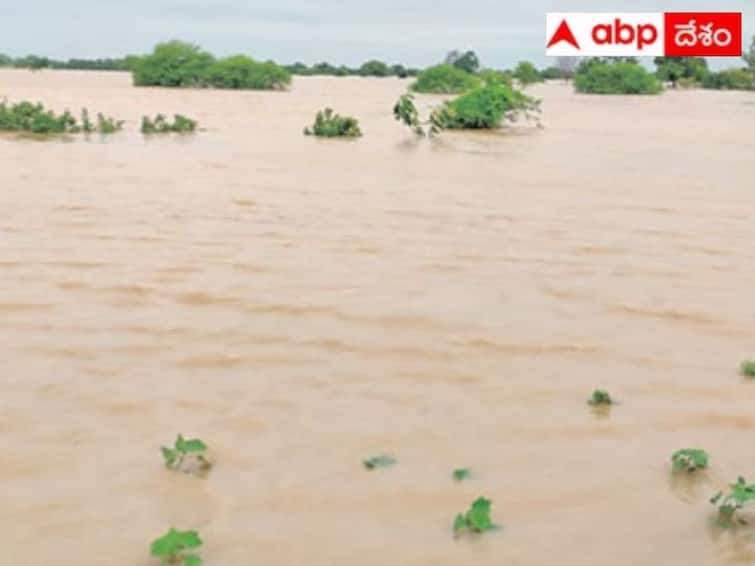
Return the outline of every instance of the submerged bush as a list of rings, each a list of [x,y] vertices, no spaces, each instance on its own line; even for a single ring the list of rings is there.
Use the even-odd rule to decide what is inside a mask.
[[[627,61],[610,61],[593,59],[583,62],[578,69],[574,79],[575,89],[580,93],[603,94],[658,94],[664,89],[657,78],[638,63]]]
[[[175,114],[173,122],[168,121],[165,115],[159,113],[153,120],[147,116],[143,116],[141,126],[141,132],[144,134],[169,133],[190,133],[195,131],[198,125],[196,121],[179,114]]]
[[[595,389],[588,400],[588,404],[595,406],[603,406],[612,405],[614,402],[611,396],[608,391],[599,389]]]
[[[152,54],[133,58],[128,62],[133,74],[133,81],[136,86],[199,87],[211,86],[220,88],[239,89],[282,89],[290,83],[290,73],[284,68],[272,62],[260,62],[243,55],[236,55],[216,60],[210,53],[203,51],[196,45],[179,41],[170,41],[156,46]]]
[[[358,137],[362,135],[359,125],[358,120],[352,117],[343,117],[333,112],[332,108],[328,108],[318,112],[312,127],[304,129],[304,134],[325,137]]]
[[[708,74],[703,81],[703,87],[707,89],[730,90],[751,90],[755,89],[755,74],[746,67],[741,69],[725,69],[718,72]]]
[[[445,129],[490,129],[500,127],[504,121],[515,122],[521,115],[528,119],[537,117],[540,112],[540,101],[530,97],[509,85],[501,82],[487,82],[486,84],[443,104],[432,112],[427,120],[421,120],[411,94],[402,95],[393,107],[394,118],[409,127],[418,135],[434,135]]]
[[[499,127],[504,120],[511,122],[516,121],[521,115],[529,119],[539,113],[539,102],[520,91],[507,85],[494,83],[479,87],[449,102],[434,111],[431,117],[431,122],[440,129],[487,129]]]
[[[156,86],[179,87],[204,86],[207,72],[214,62],[214,58],[210,53],[203,51],[196,45],[179,41],[170,41],[156,45],[152,54],[140,57],[132,62],[133,81],[135,86]]]
[[[541,82],[544,80],[540,73],[535,66],[535,65],[528,61],[521,61],[513,71],[513,75],[519,82],[522,86],[526,86],[530,84]]]
[[[235,55],[215,61],[207,70],[205,76],[206,83],[214,87],[233,89],[284,89],[291,81],[291,75],[287,70],[272,62],[259,62],[244,55]]]
[[[699,469],[704,469],[708,467],[709,457],[707,453],[701,449],[682,449],[675,452],[672,456],[672,466],[674,471],[682,471],[693,472]]]
[[[755,378],[755,361],[747,360],[740,363],[740,373],[746,377]]]
[[[107,117],[102,114],[98,114],[96,123],[91,122],[87,109],[82,109],[80,124],[70,112],[66,111],[59,115],[51,110],[46,110],[41,103],[34,104],[26,101],[10,105],[3,100],[0,104],[0,130],[9,131],[29,132],[39,134],[96,133],[107,134],[114,133],[122,129],[123,122]]]
[[[410,87],[412,91],[423,93],[454,94],[465,92],[479,85],[481,80],[477,77],[451,64],[441,64],[429,68],[421,72],[414,83]]]
[[[746,521],[736,516],[737,512],[755,500],[755,484],[747,484],[746,480],[740,476],[735,483],[729,484],[729,492],[725,495],[723,491],[720,491],[710,499],[710,503],[717,507],[719,516],[719,521],[723,524],[730,524],[736,519],[744,525]]]
[[[701,83],[707,76],[709,72],[706,60],[701,57],[657,57],[653,60],[656,66],[656,76],[663,81],[670,82],[674,88],[680,86],[687,88],[697,83]]]

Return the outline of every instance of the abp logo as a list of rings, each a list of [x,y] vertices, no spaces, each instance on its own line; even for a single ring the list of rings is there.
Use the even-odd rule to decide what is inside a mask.
[[[546,54],[550,56],[655,56],[736,56],[741,55],[741,13],[547,13],[546,18]]]

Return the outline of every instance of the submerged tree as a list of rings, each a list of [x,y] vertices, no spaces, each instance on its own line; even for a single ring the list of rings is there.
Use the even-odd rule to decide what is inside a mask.
[[[460,69],[472,74],[479,72],[480,68],[480,62],[478,57],[475,52],[470,50],[463,53],[456,50],[454,50],[448,53],[444,61],[447,64],[452,65]]]
[[[544,81],[542,77],[535,65],[528,61],[520,61],[513,72],[513,76],[519,81],[521,85],[525,87],[531,84]]]
[[[706,60],[701,57],[655,57],[654,62],[657,68],[656,74],[660,80],[670,82],[675,89],[680,81],[695,83],[702,83],[708,74],[708,68]]]

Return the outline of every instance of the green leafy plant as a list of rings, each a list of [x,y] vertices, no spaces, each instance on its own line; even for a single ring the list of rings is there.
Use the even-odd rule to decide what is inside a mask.
[[[740,365],[740,371],[742,375],[746,377],[755,378],[755,361],[745,360]]]
[[[430,121],[437,129],[490,129],[500,127],[504,121],[515,122],[521,117],[538,120],[541,102],[508,85],[500,83],[488,83],[469,92],[449,102],[444,103],[441,107],[433,111]]]
[[[453,50],[447,54],[444,63],[452,65],[471,74],[479,73],[480,67],[480,62],[476,53],[470,50],[463,53],[457,50]]]
[[[610,395],[606,390],[596,389],[588,400],[588,404],[595,406],[609,406],[614,403]]]
[[[498,528],[492,521],[490,517],[492,502],[484,497],[480,497],[473,502],[469,510],[465,513],[459,513],[455,519],[453,529],[455,534],[458,535],[466,531],[477,533],[481,533]]]
[[[323,111],[319,111],[316,116],[315,121],[312,127],[304,129],[304,134],[325,137],[360,137],[362,133],[359,127],[359,123],[357,119],[352,117],[343,117],[336,113],[330,108],[325,108]]]
[[[454,470],[452,476],[454,480],[458,482],[466,480],[471,478],[471,473],[469,469],[465,468],[459,468]]]
[[[735,483],[729,484],[729,494],[724,494],[721,490],[710,499],[710,503],[718,507],[719,519],[724,523],[731,523],[735,519],[742,524],[746,524],[745,520],[736,516],[737,511],[741,510],[749,503],[755,500],[755,484],[747,484],[744,478],[740,476]]]
[[[197,128],[198,124],[196,121],[179,114],[175,114],[172,122],[167,119],[164,114],[159,114],[153,119],[143,115],[141,126],[141,133],[146,134],[171,133],[193,133]]]
[[[198,555],[188,552],[199,548],[203,543],[197,532],[193,530],[187,531],[181,531],[171,528],[166,534],[152,542],[150,550],[152,556],[160,559],[161,566],[170,566],[183,564],[183,566],[202,566],[202,560]]]
[[[215,60],[211,54],[202,50],[199,46],[181,41],[169,41],[157,45],[151,54],[140,57],[132,61],[132,73],[134,86],[193,87],[205,85],[207,71],[211,67]]]
[[[411,94],[404,94],[398,99],[393,108],[393,114],[395,119],[411,128],[417,135],[424,136],[426,132],[423,124],[420,120],[419,114],[414,102],[414,96]],[[440,132],[437,128],[430,123],[428,133],[433,134]]]
[[[478,77],[450,64],[440,64],[426,69],[420,73],[415,81],[410,85],[410,89],[419,93],[454,94],[462,93],[479,86],[481,81]]]
[[[209,86],[232,89],[281,89],[288,85],[291,79],[289,71],[271,61],[259,62],[244,55],[235,55],[219,59],[194,44],[178,41],[169,41],[157,45],[151,54],[138,57],[131,57],[124,63],[132,72],[134,86],[190,87],[205,87]]]
[[[363,462],[364,467],[369,470],[373,470],[379,468],[385,468],[390,467],[396,464],[397,460],[391,456],[385,455],[379,455],[381,456],[372,457],[364,461]]]
[[[709,72],[706,59],[699,57],[656,57],[654,60],[657,70],[656,75],[660,80],[670,82],[673,87],[688,85],[700,84],[707,76]]]
[[[0,130],[28,132],[39,134],[69,134],[98,132],[104,134],[114,133],[122,128],[124,122],[99,114],[97,124],[91,122],[87,108],[81,110],[81,122],[79,123],[70,112],[66,111],[59,115],[50,110],[46,110],[43,105],[39,103],[35,104],[25,101],[11,105],[3,100],[0,104]]]
[[[282,90],[291,83],[291,75],[286,69],[270,61],[266,62],[260,62],[244,55],[234,55],[216,61],[207,68],[204,77],[206,83],[216,88],[239,89]]]
[[[637,62],[624,60],[587,59],[581,63],[574,78],[574,84],[577,92],[595,94],[657,94],[663,91],[663,87],[660,81]]]
[[[161,450],[164,460],[165,466],[169,469],[176,471],[182,470],[187,458],[195,460],[200,470],[205,470],[210,468],[212,464],[206,456],[207,446],[201,439],[185,439],[180,433],[172,447],[161,446]]]
[[[111,117],[103,115],[102,113],[97,113],[97,131],[102,134],[110,134],[115,133],[123,129],[124,121],[120,120],[116,120]]]
[[[513,71],[513,75],[518,81],[524,87],[534,83],[543,82],[543,78],[535,66],[535,65],[528,61],[521,61]]]
[[[672,456],[672,466],[675,471],[682,471],[693,472],[699,469],[704,469],[708,467],[709,457],[707,453],[701,449],[682,449],[675,452]]]
[[[703,81],[703,87],[706,89],[729,90],[751,90],[755,89],[755,69],[741,68],[743,69],[726,69],[708,74]]]

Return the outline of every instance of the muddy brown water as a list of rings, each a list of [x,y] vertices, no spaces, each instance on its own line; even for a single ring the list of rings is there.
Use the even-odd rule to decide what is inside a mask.
[[[740,359],[755,356],[755,98],[748,93],[672,92],[649,98],[577,96],[560,83],[532,89],[544,102],[544,126],[491,134],[446,134],[435,140],[418,140],[391,119],[391,105],[407,84],[395,79],[297,78],[289,93],[135,89],[126,74],[2,71],[0,97],[40,100],[56,109],[86,107],[127,119],[127,132],[105,139],[41,141],[0,136],[0,536],[2,565],[147,566],[149,542],[169,526],[198,529],[206,541],[202,553],[208,565],[596,565],[729,565],[755,562],[755,529],[724,532],[711,526],[710,494],[740,474],[755,476],[755,387],[736,374]],[[205,480],[164,471],[158,449],[180,432],[208,441],[217,466]],[[366,136],[355,142],[311,139],[300,132],[326,104],[360,119]],[[144,138],[136,132],[141,114],[180,112],[198,119],[207,130],[193,137]],[[499,532],[454,541],[451,521],[479,495],[491,497]],[[711,453],[711,470],[687,482],[670,477],[669,458],[674,449],[701,446]],[[599,385],[621,401],[607,416],[590,411],[584,400]],[[385,452],[400,460],[393,469],[366,472],[360,461]],[[450,473],[464,465],[475,478],[455,485]]]

